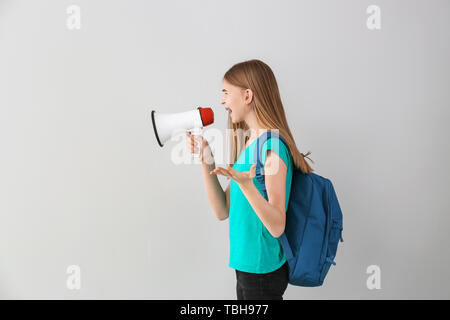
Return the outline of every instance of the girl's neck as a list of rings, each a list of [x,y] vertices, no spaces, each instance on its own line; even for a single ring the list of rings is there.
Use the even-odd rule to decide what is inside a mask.
[[[260,127],[256,127],[258,128],[249,128],[250,135],[248,137],[247,144],[246,142],[246,147],[249,145],[261,135],[263,134],[263,132],[267,131],[267,129]]]
[[[244,120],[247,126],[250,133],[248,141],[246,145],[248,146],[251,143],[263,133],[263,131],[266,131],[266,129],[259,125],[259,124],[254,113],[255,112],[251,112],[246,116],[248,117]]]

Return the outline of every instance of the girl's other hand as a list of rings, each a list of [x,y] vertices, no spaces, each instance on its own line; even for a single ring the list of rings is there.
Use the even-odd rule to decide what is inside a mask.
[[[253,164],[250,169],[249,171],[244,172],[240,172],[234,169],[230,166],[227,166],[227,168],[219,167],[215,168],[214,170],[210,171],[210,174],[219,174],[227,177],[232,179],[241,186],[246,187],[253,184],[253,178],[255,177],[256,173],[256,164]]]

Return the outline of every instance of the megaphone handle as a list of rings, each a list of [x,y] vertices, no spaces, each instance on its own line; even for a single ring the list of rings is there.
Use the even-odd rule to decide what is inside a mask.
[[[202,148],[201,143],[200,143],[194,139],[194,144],[198,146],[198,153],[192,153],[192,158],[196,158],[200,157],[200,156],[202,152]],[[192,135],[202,135],[202,128],[193,128],[188,131],[190,131]]]

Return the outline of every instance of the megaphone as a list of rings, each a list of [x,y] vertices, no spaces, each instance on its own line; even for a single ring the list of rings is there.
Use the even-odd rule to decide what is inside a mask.
[[[197,107],[197,109],[189,111],[177,113],[158,113],[154,110],[151,111],[152,122],[155,134],[158,143],[162,148],[166,141],[170,139],[175,132],[179,130],[188,130],[198,128],[202,128],[211,124],[214,122],[214,115],[212,109],[208,107],[205,108]]]

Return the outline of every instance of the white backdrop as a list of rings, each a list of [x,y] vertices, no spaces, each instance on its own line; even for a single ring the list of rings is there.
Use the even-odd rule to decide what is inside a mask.
[[[301,152],[312,151],[313,169],[333,182],[344,216],[343,242],[338,249],[336,266],[332,266],[322,288],[288,287],[284,299],[329,299],[450,298],[450,285],[448,248],[450,160],[448,143],[450,55],[449,1],[375,1],[209,1],[108,1],[104,0],[38,1],[0,0],[0,299],[42,299],[235,299],[235,273],[229,266],[228,221],[218,222],[208,204],[199,165],[176,165],[170,161],[174,140],[161,149],[155,140],[149,111],[182,112],[201,106],[212,106],[215,112],[214,129],[226,130],[226,114],[220,103],[223,73],[235,63],[255,58],[266,62],[275,72],[291,129]],[[380,266],[381,288],[369,290],[367,268],[372,265]],[[372,5],[380,7],[380,29],[369,30],[367,8]],[[67,267],[79,266],[79,289],[68,286],[72,276]],[[80,29],[73,29],[73,11],[66,11],[73,4],[80,10]]]

